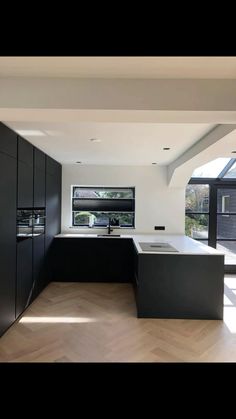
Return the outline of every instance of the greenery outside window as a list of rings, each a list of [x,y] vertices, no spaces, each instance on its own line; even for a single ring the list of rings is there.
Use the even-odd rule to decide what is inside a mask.
[[[209,184],[189,184],[186,189],[186,202],[185,225],[185,234],[195,239],[199,239],[202,241],[206,241],[207,245],[208,237],[209,211]]]

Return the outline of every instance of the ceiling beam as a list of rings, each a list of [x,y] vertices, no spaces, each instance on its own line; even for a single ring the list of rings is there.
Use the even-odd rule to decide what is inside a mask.
[[[175,111],[141,110],[111,110],[107,109],[103,110],[97,109],[66,109],[32,108],[11,108],[0,108],[0,121],[29,121],[60,122],[77,122],[130,123],[159,123],[169,124],[173,123],[190,124],[203,123],[210,124],[229,124],[236,123],[236,111]]]
[[[65,78],[44,78],[10,77],[8,78],[0,78],[0,108],[37,109],[72,109],[115,110],[119,111],[126,110],[160,111],[215,112],[236,112],[236,80],[228,79],[211,80],[193,79],[163,79],[87,79]]]
[[[224,157],[218,154],[219,155],[213,154],[218,150],[214,146],[221,141],[229,134],[236,130],[236,124],[221,124],[223,125],[218,125],[209,132],[198,141],[191,147],[186,151],[177,159],[170,164],[167,169],[168,185],[176,187],[183,187],[187,184],[189,179],[191,176],[194,169],[217,157]]]

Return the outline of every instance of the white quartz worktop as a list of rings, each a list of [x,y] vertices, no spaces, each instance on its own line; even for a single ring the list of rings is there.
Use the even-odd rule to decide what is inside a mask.
[[[114,238],[120,239],[127,238],[132,238],[137,250],[139,254],[167,254],[178,255],[183,254],[190,255],[194,254],[199,255],[224,255],[224,253],[220,252],[215,249],[204,244],[198,241],[192,239],[184,235],[173,235],[167,234],[163,235],[157,234],[122,234],[118,237],[114,235]],[[167,243],[174,247],[178,252],[144,251],[140,248],[139,242],[143,243],[145,242],[150,243],[154,243],[158,242]],[[55,238],[99,238],[106,238],[107,240],[111,239],[108,237],[100,237],[96,234],[86,234],[66,233],[62,233],[55,236]],[[111,237],[113,236],[111,233]]]

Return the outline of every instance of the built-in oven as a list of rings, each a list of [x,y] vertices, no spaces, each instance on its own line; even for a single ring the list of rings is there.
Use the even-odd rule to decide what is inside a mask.
[[[17,240],[20,241],[26,239],[35,237],[45,233],[45,208],[35,209],[27,209],[21,208],[17,210]]]

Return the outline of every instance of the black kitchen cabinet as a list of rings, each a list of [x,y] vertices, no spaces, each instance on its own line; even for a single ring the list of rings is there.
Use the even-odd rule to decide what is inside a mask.
[[[15,321],[15,302],[16,258],[16,208],[17,166],[17,160],[7,155],[0,152],[0,195],[1,199],[0,210],[0,290],[0,336]],[[0,127],[0,149],[6,149],[5,137],[2,137],[2,126]],[[10,148],[12,150],[14,149],[14,145],[12,141]],[[16,136],[15,138],[15,150],[16,148]],[[2,138],[5,140],[2,142]]]
[[[18,208],[33,208],[33,146],[29,142],[25,140],[18,136],[18,204]]]
[[[153,254],[143,253],[137,255],[136,264],[136,282],[135,291],[138,317],[143,318],[202,319],[219,320],[223,319],[224,272],[224,255],[178,254]]]
[[[17,134],[1,122],[0,123],[0,152],[1,152],[15,158],[16,160],[17,156]]]
[[[61,165],[57,162],[48,156],[46,156],[46,219],[45,242],[45,273],[48,283],[51,279],[51,253],[53,240],[55,235],[60,233],[61,227]]]
[[[53,281],[84,282],[132,282],[133,278],[133,239],[125,238],[54,238],[51,255],[52,265]]]
[[[32,297],[33,278],[32,274],[32,270],[33,242],[33,238],[28,238],[17,243],[17,272],[16,303],[16,318],[26,309],[30,302]]]
[[[37,237],[34,237],[33,242],[33,287],[32,300],[34,300],[42,290],[44,288],[45,284],[45,268],[44,264],[45,252],[45,235],[41,235]]]
[[[54,235],[60,233],[61,213],[61,165],[24,139],[0,121],[0,195],[1,199],[0,210],[0,330],[1,336],[5,331],[42,290],[50,279],[50,248]],[[17,208],[40,209],[46,209],[46,233],[33,237],[16,237],[17,231],[16,221],[17,215]],[[28,224],[22,228],[23,233]],[[47,248],[45,253],[45,243]]]
[[[36,148],[34,148],[34,195],[33,204],[34,208],[45,207],[46,197],[45,184],[46,178],[45,180],[46,172],[45,174],[46,164],[46,157],[44,153]]]
[[[19,136],[18,137],[18,160],[22,162],[23,162],[29,166],[33,166],[33,145],[24,139]]]

